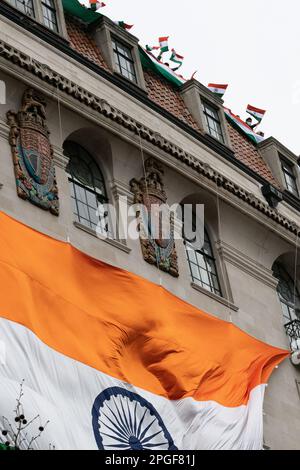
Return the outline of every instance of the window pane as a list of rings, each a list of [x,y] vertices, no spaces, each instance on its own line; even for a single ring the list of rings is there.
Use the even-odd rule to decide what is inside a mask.
[[[45,26],[52,30],[53,31],[58,32],[58,27],[56,13],[55,4],[53,0],[43,0],[42,3],[43,18]]]
[[[10,3],[19,10],[21,11],[28,16],[33,17],[35,16],[34,11],[33,0],[10,0]]]
[[[292,164],[290,164],[284,160],[282,160],[282,168],[285,180],[286,185],[286,189],[298,197],[299,195],[296,179],[294,172],[294,169]]]
[[[87,201],[88,205],[92,208],[97,209],[98,207],[98,202],[96,194],[89,191],[86,192]]]
[[[196,265],[192,263],[190,264],[191,268],[192,278],[195,279],[200,279],[199,270],[197,266],[198,265]]]
[[[300,306],[300,298],[298,289],[295,287],[293,279],[282,264],[278,262],[276,262],[273,267],[273,274],[276,279],[278,279],[277,291],[278,295],[281,305],[283,317],[284,325],[294,320],[299,319],[297,315],[297,310]]]
[[[224,139],[218,111],[211,106],[206,103],[203,103],[202,106],[204,114],[206,118],[208,130],[209,134],[211,135],[218,140],[224,143]]]
[[[67,142],[64,146],[64,153],[69,159],[69,163],[66,170],[69,174],[70,191],[71,195],[75,220],[91,228],[95,229],[100,222],[104,232],[107,231],[107,217],[99,215],[98,210],[101,206],[102,202],[108,202],[103,176],[98,166],[89,153],[79,145],[73,142]]]
[[[130,48],[129,48],[115,40],[113,40],[112,43],[114,51],[114,58],[117,70],[121,74],[128,79],[136,83],[137,81],[135,70],[133,57]]]
[[[215,260],[213,256],[212,250],[209,238],[206,229],[205,231],[205,241],[203,249],[195,251],[193,249],[188,242],[185,242],[187,257],[189,263],[191,274],[192,280],[197,284],[208,290],[221,296],[222,295],[218,279],[216,268]],[[192,229],[195,231],[195,228]]]
[[[187,247],[187,253],[188,257],[191,262],[197,263],[196,252],[192,249]]]
[[[75,197],[76,197],[78,201],[80,201],[85,204],[86,204],[86,190],[82,187],[76,184],[75,185]]]

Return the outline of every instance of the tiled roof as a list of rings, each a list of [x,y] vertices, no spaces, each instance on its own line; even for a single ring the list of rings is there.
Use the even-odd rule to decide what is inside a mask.
[[[189,125],[195,130],[201,132],[196,122],[189,111],[179,93],[173,85],[163,78],[149,70],[145,70],[144,75],[149,98],[157,104],[181,120]],[[278,183],[272,174],[270,169],[259,153],[255,145],[229,124],[228,123],[229,133],[233,149],[235,153],[235,157],[238,159],[262,177],[272,184],[278,187]],[[91,35],[86,31],[84,25],[78,21],[66,15],[66,23],[71,47],[82,55],[86,57],[101,67],[109,71],[108,67],[104,60],[100,51]]]
[[[82,55],[84,56],[104,69],[109,70],[107,65],[104,60],[100,51],[91,35],[85,30],[83,25],[79,21],[75,20],[69,16],[66,16],[66,25],[71,47]]]
[[[147,69],[144,73],[145,80],[149,98],[175,116],[183,121],[188,124],[196,130],[200,131],[199,127],[187,108],[182,98],[172,85],[164,79],[159,77],[153,72]]]
[[[242,136],[240,132],[234,128],[228,123],[229,134],[233,150],[234,150],[236,158],[238,159],[268,181],[274,185],[278,187],[278,182],[274,177],[269,167],[262,157],[259,153],[255,146],[251,141],[246,138]]]

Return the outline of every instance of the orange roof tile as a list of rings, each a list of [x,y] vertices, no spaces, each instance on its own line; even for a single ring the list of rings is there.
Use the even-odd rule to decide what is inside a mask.
[[[243,137],[239,131],[234,128],[228,123],[229,136],[231,141],[232,147],[235,153],[235,157],[241,161],[253,170],[262,177],[275,186],[279,186],[278,182],[274,177],[269,167],[260,154],[257,149],[255,145],[245,137]]]
[[[66,25],[67,31],[69,38],[71,47],[82,55],[106,70],[110,70],[105,62],[99,49],[96,44],[95,40],[93,39],[92,35],[85,31],[84,26],[78,21],[66,15]]]

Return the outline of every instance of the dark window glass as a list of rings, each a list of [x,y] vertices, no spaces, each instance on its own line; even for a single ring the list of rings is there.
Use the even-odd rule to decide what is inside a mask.
[[[66,170],[69,175],[69,181],[74,214],[76,221],[94,230],[111,235],[108,222],[108,215],[104,206],[108,202],[106,190],[103,176],[97,164],[88,152],[82,147],[76,143],[72,142],[67,142],[64,146],[64,153],[69,159],[69,163]]]
[[[203,112],[205,116],[209,134],[218,140],[224,143],[224,138],[220,121],[219,116],[218,110],[211,106],[205,102],[203,102],[202,105],[203,108]]]
[[[42,0],[42,5],[43,19],[45,26],[55,32],[58,32],[58,25],[57,21],[56,10],[54,0]]]
[[[185,242],[186,251],[192,279],[194,283],[199,285],[208,290],[220,296],[222,296],[221,290],[218,277],[215,258],[214,259],[211,243],[207,232],[205,228],[204,246],[199,250],[195,250],[192,243],[187,240]]]
[[[137,84],[137,81],[135,69],[134,62],[131,50],[116,40],[112,38],[112,43],[113,47],[115,64],[119,73],[128,79]]]
[[[283,160],[281,161],[282,165],[282,168],[285,180],[286,188],[289,191],[293,194],[298,197],[300,195],[299,194],[296,181],[296,177],[295,177],[293,165],[286,161],[287,160]]]
[[[297,314],[300,304],[300,300],[299,293],[297,287],[295,290],[294,282],[282,264],[278,262],[276,262],[273,267],[273,273],[275,278],[279,280],[277,287],[278,296],[281,304],[284,321],[284,325],[288,323],[299,318]]]
[[[19,10],[21,11],[28,16],[33,17],[33,19],[35,15],[34,11],[33,0],[10,0],[10,3]]]

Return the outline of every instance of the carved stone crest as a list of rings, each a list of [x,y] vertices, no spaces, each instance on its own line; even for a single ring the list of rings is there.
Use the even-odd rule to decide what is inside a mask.
[[[164,189],[163,174],[163,170],[160,164],[151,157],[145,163],[145,176],[140,180],[133,179],[130,183],[131,191],[134,195],[134,203],[139,205],[139,209],[137,215],[139,223],[140,239],[143,256],[148,263],[155,265],[160,269],[170,274],[175,277],[179,277],[177,258],[174,237],[174,218],[172,213],[159,210],[167,201],[167,196]],[[165,227],[168,227],[167,233],[164,229],[163,217],[167,217]]]
[[[46,124],[46,115],[45,111],[46,103],[43,97],[30,87],[24,93],[22,102],[22,106],[18,114],[8,110],[7,117],[7,121],[10,127],[10,143],[12,150],[18,196],[23,199],[29,201],[45,210],[49,210],[53,215],[59,215],[59,210],[58,193],[53,160],[53,150],[49,138],[50,133]]]

